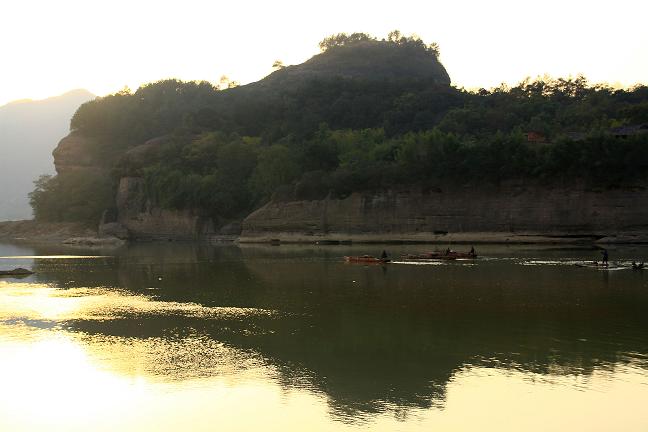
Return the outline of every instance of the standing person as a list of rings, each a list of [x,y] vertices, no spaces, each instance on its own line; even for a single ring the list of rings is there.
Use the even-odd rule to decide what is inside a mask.
[[[608,251],[605,249],[603,249],[602,253],[601,251],[603,258],[602,265],[607,266],[608,266]]]
[[[381,255],[381,259],[383,259],[384,260],[388,258],[388,253],[387,255],[386,250],[383,250]]]

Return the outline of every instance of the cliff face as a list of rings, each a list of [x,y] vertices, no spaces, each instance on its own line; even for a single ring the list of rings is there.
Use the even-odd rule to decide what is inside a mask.
[[[136,177],[125,177],[120,180],[116,198],[117,210],[117,222],[127,229],[130,237],[134,239],[184,239],[188,240],[208,237],[214,234],[214,226],[212,220],[196,214],[188,210],[171,210],[163,209],[152,206],[145,193],[144,180]]]
[[[208,236],[214,231],[211,219],[202,217],[189,210],[182,211],[161,209],[152,205],[146,194],[143,179],[136,177],[125,177],[120,180],[115,198],[116,214],[106,214],[99,228],[100,233],[107,235],[115,235],[121,238],[142,239],[195,239]],[[90,177],[110,177],[110,164],[105,165],[91,152],[97,145],[96,139],[74,132],[61,140],[53,153],[56,170],[59,175],[78,175]],[[147,157],[146,150],[155,145],[157,140],[151,140],[133,151],[134,157]]]
[[[578,239],[639,241],[645,239],[648,232],[648,190],[644,187],[622,189],[600,190],[579,186],[547,188],[536,186],[507,184],[502,186],[458,187],[445,187],[427,191],[417,190],[402,190],[377,193],[355,193],[344,199],[331,199],[316,201],[272,202],[248,216],[243,223],[242,241],[256,241],[277,238],[298,241],[316,240],[320,237],[334,239],[379,240],[401,240],[486,241],[490,240],[531,241],[553,241]]]
[[[529,241],[572,241],[583,240],[648,242],[648,188],[642,184],[632,188],[604,189],[590,188],[582,184],[548,187],[532,184],[509,183],[498,186],[481,185],[477,187],[443,186],[429,190],[405,189],[368,193],[355,193],[344,199],[329,199],[314,201],[271,202],[248,216],[242,224],[241,241],[265,241],[278,238],[288,241],[310,242],[324,239],[366,241],[400,240],[409,241]],[[143,179],[134,176],[120,179],[116,199],[117,214],[109,222],[118,222],[119,228],[127,230],[127,236],[134,239],[192,239],[221,237],[232,238],[239,233],[238,225],[216,230],[214,221],[195,210],[171,210],[155,207],[147,196]],[[109,176],[109,170],[96,161],[87,150],[93,147],[93,140],[74,133],[61,140],[55,152],[56,169],[59,174],[74,173],[91,176]],[[145,151],[140,151],[139,157],[149,157]],[[156,143],[151,142],[141,148],[147,149]]]
[[[92,149],[97,146],[97,140],[92,138],[87,137],[79,133],[73,132],[60,140],[53,153],[55,169],[58,174],[64,174],[82,172],[89,175],[109,175],[109,168],[103,166],[92,154]]]

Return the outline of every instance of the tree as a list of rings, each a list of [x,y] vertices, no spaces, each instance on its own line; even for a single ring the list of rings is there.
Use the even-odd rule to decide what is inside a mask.
[[[350,36],[345,33],[337,33],[339,34],[332,35],[325,38],[318,44],[322,52],[324,52],[332,48],[346,46],[362,42],[373,41],[377,40],[376,38],[368,34],[364,33],[352,33]]]
[[[52,175],[41,175],[38,179],[34,181],[34,190],[28,194],[30,204],[33,210],[34,218],[37,220],[60,220],[60,216],[56,208],[55,198],[52,193],[56,187]]]
[[[72,172],[62,175],[53,176],[47,175],[40,176],[34,183],[36,188],[29,194],[30,202],[36,220],[53,222],[70,221],[94,224],[98,222],[104,210],[113,207],[114,190],[110,178],[98,176],[89,177],[85,172]]]
[[[234,88],[239,86],[239,84],[237,81],[231,80],[228,76],[224,75],[222,75],[219,80],[219,85],[216,87],[219,89],[229,89]]]
[[[280,186],[289,184],[295,180],[300,174],[300,168],[292,152],[285,146],[277,144],[269,147],[261,152],[258,159],[258,164],[252,176],[251,183],[257,197],[269,197],[276,188]]]
[[[388,41],[394,43],[398,43],[401,41],[402,37],[402,35],[400,31],[398,30],[394,30],[390,32],[389,31],[387,38]]]

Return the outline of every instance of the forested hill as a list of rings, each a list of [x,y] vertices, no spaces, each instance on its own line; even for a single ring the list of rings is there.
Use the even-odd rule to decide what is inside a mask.
[[[367,40],[327,50],[302,64],[283,67],[279,64],[277,71],[260,81],[241,88],[253,89],[262,86],[270,87],[275,90],[281,90],[309,80],[333,77],[372,80],[388,80],[417,79],[435,82],[442,85],[450,85],[450,78],[442,64],[438,60],[437,53],[422,45],[411,44],[397,44],[386,41]]]
[[[382,127],[391,121],[385,116],[393,110],[398,98],[417,92],[423,97],[437,99],[427,109],[433,123],[439,110],[445,110],[457,92],[449,86],[450,78],[438,58],[438,52],[435,47],[426,46],[419,38],[397,36],[388,41],[379,41],[364,35],[347,41],[339,35],[321,44],[323,52],[300,65],[282,67],[261,81],[239,87],[234,81],[221,83],[220,88],[208,82],[184,82],[169,80],[145,85],[132,94],[127,90],[85,105],[76,114],[71,123],[71,129],[88,136],[111,138],[110,153],[114,155],[114,146],[130,146],[140,144],[146,140],[182,129],[186,131],[217,130],[241,135],[258,136],[273,140],[288,135],[309,136],[324,122],[332,128],[355,128]],[[398,119],[399,127],[409,128]]]
[[[498,182],[512,178],[546,182],[575,179],[613,186],[642,180],[648,171],[648,136],[643,125],[648,122],[648,87],[641,86],[619,91],[604,85],[591,85],[583,78],[526,80],[512,88],[472,91],[454,88],[439,59],[439,47],[393,31],[384,41],[362,33],[333,35],[319,43],[323,52],[301,65],[283,67],[259,82],[240,87],[231,82],[219,88],[207,82],[185,82],[167,80],[143,86],[134,92],[128,90],[84,104],[71,119],[72,135],[60,143],[55,153],[59,175],[42,181],[31,196],[38,219],[96,221],[103,210],[114,204],[114,188],[120,176],[144,177],[148,199],[153,206],[172,209],[191,209],[210,216],[218,223],[240,218],[270,199],[318,199],[328,196],[344,196],[355,191],[411,184],[431,185],[443,182]],[[112,173],[110,177],[66,168],[78,162]]]

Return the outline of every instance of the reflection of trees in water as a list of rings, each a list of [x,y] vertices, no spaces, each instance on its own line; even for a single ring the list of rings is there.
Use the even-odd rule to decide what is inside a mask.
[[[109,320],[79,320],[67,323],[71,328],[91,334],[135,338],[179,338],[196,333],[240,350],[260,353],[267,363],[277,368],[283,386],[309,387],[326,394],[333,411],[340,415],[415,407],[426,408],[444,403],[446,386],[453,374],[467,365],[483,365],[548,374],[590,374],[598,367],[612,368],[630,360],[628,353],[648,354],[646,305],[648,296],[637,273],[628,272],[605,276],[599,272],[553,267],[528,267],[505,263],[481,263],[474,267],[451,266],[423,267],[392,266],[385,272],[379,267],[348,266],[334,261],[298,256],[278,259],[266,254],[249,253],[242,259],[239,248],[190,248],[175,256],[176,245],[158,254],[132,252],[105,264],[106,270],[94,270],[80,276],[70,270],[80,286],[105,286],[104,278],[115,280],[115,285],[139,293],[154,285],[158,290],[145,292],[161,302],[192,302],[207,307],[259,308],[280,313],[228,315],[216,313],[196,316],[179,311],[133,313]],[[201,367],[199,358],[187,367]],[[56,278],[56,271],[43,274]]]
[[[149,292],[149,288],[165,289],[168,295],[181,296],[183,291],[192,291],[191,286],[194,280],[200,280],[200,290],[209,286],[208,281],[213,279],[215,268],[225,268],[229,265],[241,268],[240,253],[237,247],[211,247],[205,244],[195,243],[145,243],[131,245],[112,251],[103,251],[106,257],[86,259],[40,259],[35,262],[34,269],[38,281],[68,288],[83,287],[108,287],[125,288],[137,292]],[[65,253],[83,255],[102,255],[101,251],[74,249]],[[51,255],[62,254],[60,249],[55,253],[46,247],[42,249],[36,249],[34,253],[40,255]],[[234,272],[226,272],[216,277],[226,277]]]

